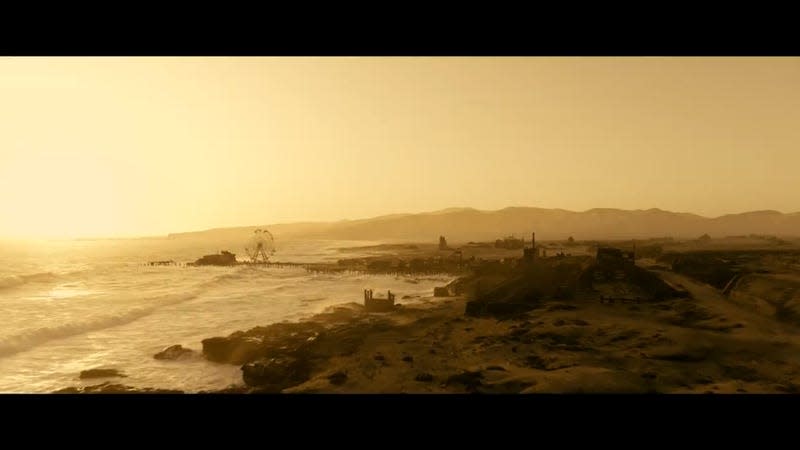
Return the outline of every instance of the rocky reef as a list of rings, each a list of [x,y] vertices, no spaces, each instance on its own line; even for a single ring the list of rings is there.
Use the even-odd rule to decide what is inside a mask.
[[[387,320],[369,315],[361,305],[350,304],[334,308],[307,321],[292,323],[285,322],[234,333],[226,337],[214,337],[203,340],[203,355],[211,361],[241,365],[243,380],[247,386],[258,388],[262,392],[278,392],[288,387],[300,384],[308,380],[314,372],[324,368],[329,359],[336,356],[351,354],[363,340],[369,331],[388,324]],[[342,377],[333,377],[334,382]]]
[[[447,297],[425,296],[386,312],[372,313],[358,303],[343,304],[300,322],[283,322],[202,340],[202,356],[210,361],[240,366],[243,384],[205,393],[219,394],[340,392],[345,393],[426,393],[683,392],[687,393],[800,392],[800,339],[796,330],[800,279],[788,271],[796,268],[796,256],[760,255],[757,264],[741,257],[736,264],[748,270],[730,281],[722,271],[706,272],[696,256],[684,257],[671,271],[666,264],[608,263],[591,257],[566,255],[538,260],[477,261],[471,273],[437,291]],[[93,386],[62,389],[58,393],[176,393],[169,390],[135,388],[119,384],[105,383]],[[191,354],[190,350],[174,344],[153,356],[157,359],[176,360]],[[774,273],[758,272],[769,266]]]
[[[114,384],[107,382],[96,385],[81,387],[69,387],[53,392],[55,394],[183,394],[183,391],[177,390],[146,388],[141,388],[129,386],[121,384]]]
[[[185,348],[180,345],[172,345],[157,353],[153,357],[158,360],[177,360],[194,354],[193,350]]]

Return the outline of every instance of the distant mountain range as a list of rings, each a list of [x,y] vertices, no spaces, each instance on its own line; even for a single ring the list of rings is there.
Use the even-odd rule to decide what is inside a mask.
[[[756,211],[710,218],[688,213],[677,213],[658,209],[628,210],[599,208],[581,212],[530,207],[510,207],[495,211],[482,211],[470,208],[449,208],[441,211],[413,214],[396,214],[365,219],[333,222],[312,222],[264,225],[260,227],[269,229],[277,239],[283,237],[301,238],[438,242],[438,237],[443,234],[450,242],[483,241],[492,240],[513,234],[518,237],[524,236],[527,241],[534,230],[538,239],[565,239],[572,235],[575,239],[619,239],[660,237],[693,238],[706,234],[716,237],[755,234],[764,234],[786,237],[800,236],[800,213],[785,214],[777,211]],[[169,238],[188,237],[209,237],[230,238],[241,237],[258,226],[223,228],[197,232],[169,234]]]

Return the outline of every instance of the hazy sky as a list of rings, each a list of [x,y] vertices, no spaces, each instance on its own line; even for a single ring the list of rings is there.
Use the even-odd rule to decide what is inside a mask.
[[[459,206],[496,210],[508,206],[535,206],[582,210],[598,207],[645,209],[655,207],[710,216],[761,209],[800,212],[800,58],[0,58],[0,236],[58,237],[150,235],[227,226],[361,218],[397,212],[417,212]]]

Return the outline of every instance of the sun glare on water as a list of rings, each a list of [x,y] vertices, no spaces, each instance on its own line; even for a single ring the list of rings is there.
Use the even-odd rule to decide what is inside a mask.
[[[48,298],[58,300],[76,297],[80,297],[87,296],[93,293],[93,292],[80,285],[68,284],[62,284],[50,290],[48,294]]]

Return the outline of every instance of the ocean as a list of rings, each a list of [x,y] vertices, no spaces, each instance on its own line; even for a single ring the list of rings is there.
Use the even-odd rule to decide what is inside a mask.
[[[382,293],[391,288],[400,303],[412,303],[415,296],[430,295],[433,288],[453,279],[445,275],[416,277],[358,274],[314,274],[302,268],[270,268],[254,266],[214,267],[148,266],[147,261],[164,260],[188,262],[223,249],[236,253],[240,261],[245,254],[239,242],[211,242],[194,238],[168,239],[146,239],[22,241],[0,243],[0,392],[48,393],[68,386],[84,386],[109,381],[137,387],[176,389],[191,392],[224,388],[241,382],[240,366],[208,362],[201,356],[202,339],[281,321],[297,321],[337,304],[362,301],[365,287]],[[368,255],[367,251],[342,253],[338,249],[378,244],[370,241],[296,241],[277,242],[272,260],[284,262],[331,262],[342,258]],[[196,355],[175,361],[155,360],[152,355],[175,343],[197,351]],[[122,378],[79,380],[80,371],[99,367],[117,369],[127,376]]]

